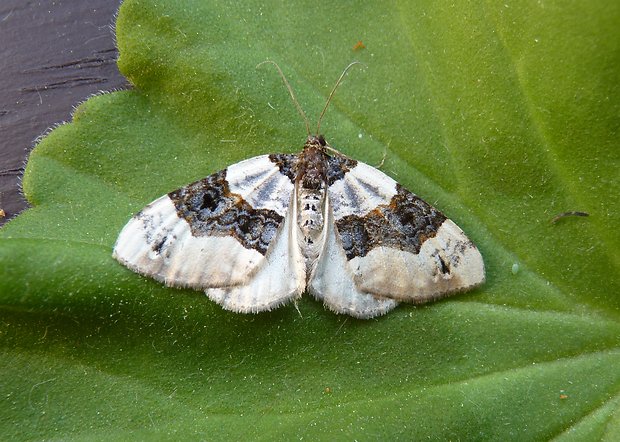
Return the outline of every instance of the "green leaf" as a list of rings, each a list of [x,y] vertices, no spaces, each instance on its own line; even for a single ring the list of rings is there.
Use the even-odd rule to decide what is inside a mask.
[[[303,2],[287,3],[126,0],[116,22],[121,69],[136,88],[95,97],[79,106],[72,121],[53,130],[31,153],[23,188],[33,206],[0,231],[1,392],[1,439],[290,439],[610,440],[620,440],[620,264],[619,157],[620,87],[620,3],[603,1],[447,2],[431,1],[380,3]],[[402,306],[382,319],[364,321],[333,315],[311,298],[266,314],[244,315],[225,312],[199,292],[170,289],[130,272],[110,257],[115,238],[130,216],[156,197],[248,157],[263,153],[299,151],[307,134],[273,66],[254,66],[267,59],[278,61],[313,122],[340,72],[354,58],[367,66],[350,71],[333,100],[321,128],[332,146],[369,164],[378,164],[385,152],[384,171],[453,218],[478,246],[485,259],[488,281],[481,289],[425,306]],[[554,215],[575,210],[589,212],[589,217],[565,217],[551,224]],[[352,49],[360,39],[366,48]]]

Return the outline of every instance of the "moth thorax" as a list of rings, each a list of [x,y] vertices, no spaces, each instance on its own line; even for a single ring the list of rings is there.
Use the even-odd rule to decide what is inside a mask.
[[[325,187],[327,176],[328,158],[323,148],[315,138],[310,138],[306,143],[297,163],[297,178],[302,188],[314,190],[319,190]]]
[[[306,266],[309,275],[317,259],[322,247],[323,239],[324,214],[325,196],[325,189],[316,190],[310,189],[300,188],[298,195],[298,224],[300,231],[299,240],[302,253],[306,261]]]

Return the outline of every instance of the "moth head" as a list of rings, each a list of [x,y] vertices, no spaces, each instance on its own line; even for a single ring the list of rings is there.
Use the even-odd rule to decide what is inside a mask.
[[[327,145],[327,143],[323,135],[309,135],[306,140],[304,147],[304,149],[309,148],[313,148],[321,150]]]

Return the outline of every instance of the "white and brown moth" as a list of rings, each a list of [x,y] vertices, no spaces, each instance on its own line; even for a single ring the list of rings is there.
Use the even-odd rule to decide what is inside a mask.
[[[267,311],[300,297],[306,291],[323,302],[330,310],[360,318],[372,318],[392,310],[400,301],[421,303],[481,285],[485,278],[483,259],[478,250],[457,225],[436,209],[375,168],[342,155],[329,146],[322,135],[308,135],[301,153],[261,155],[232,165],[226,169],[165,195],[148,205],[131,219],[121,232],[112,255],[129,269],[172,286],[204,290],[208,297],[226,309],[245,313]],[[276,66],[300,113],[307,120],[280,68]],[[328,98],[322,116],[335,90],[352,63],[342,74]]]

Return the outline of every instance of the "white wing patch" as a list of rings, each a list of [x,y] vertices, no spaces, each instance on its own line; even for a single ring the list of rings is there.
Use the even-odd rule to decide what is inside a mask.
[[[378,206],[382,204],[389,204],[390,200],[396,193],[396,183],[393,179],[374,168],[358,161],[357,165],[346,173],[343,178],[336,181],[330,186],[328,192],[330,201],[332,205],[335,220],[340,219],[348,215],[355,215],[362,216],[373,210]]]
[[[130,221],[121,232],[115,246],[113,256],[133,271],[153,278],[170,286],[200,289],[211,286],[239,284],[246,280],[257,268],[265,258],[257,251],[245,248],[231,236],[216,236],[194,237],[187,222],[179,218],[176,208],[167,194],[151,203]]]
[[[389,247],[375,247],[364,257],[355,257],[348,263],[356,285],[361,291],[379,296],[389,297],[396,300],[420,303],[443,297],[450,293],[467,290],[484,282],[484,266],[479,252],[456,225],[448,219],[443,222],[434,238],[427,239],[423,244],[418,254]]]
[[[239,194],[248,204],[255,208],[263,208],[267,207],[282,216],[286,216],[294,186],[290,179],[281,173],[274,163],[270,161],[268,155],[262,155],[232,165],[227,169],[226,178],[231,193]]]

